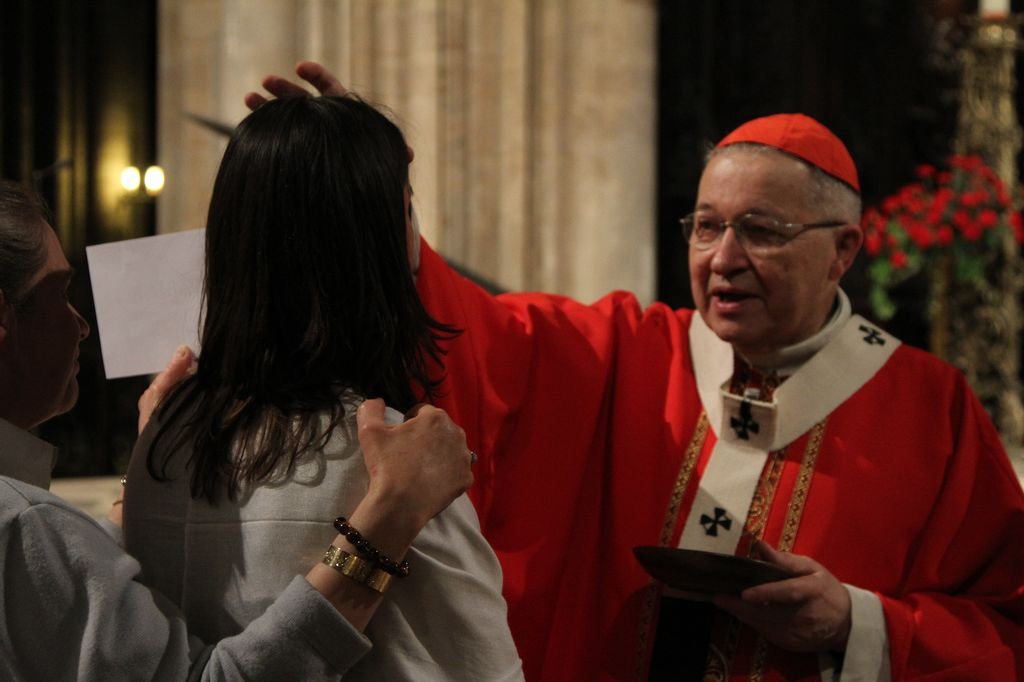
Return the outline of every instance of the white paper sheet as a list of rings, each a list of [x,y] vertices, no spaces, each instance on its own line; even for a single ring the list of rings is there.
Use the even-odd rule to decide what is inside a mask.
[[[198,325],[201,303],[205,230],[200,229],[91,246],[86,249],[95,304],[99,337],[106,376],[110,379],[159,372],[167,364],[177,346],[188,343],[198,355]]]

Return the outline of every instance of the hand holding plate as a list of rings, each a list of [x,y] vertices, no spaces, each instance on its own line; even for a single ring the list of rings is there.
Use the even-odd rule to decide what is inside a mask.
[[[769,641],[783,649],[809,652],[832,651],[845,651],[851,625],[851,604],[849,593],[839,580],[820,564],[809,557],[776,551],[765,543],[758,542],[754,554],[766,562],[797,574],[792,578],[766,583],[745,589],[739,597],[723,594],[715,596],[714,603],[759,632]]]

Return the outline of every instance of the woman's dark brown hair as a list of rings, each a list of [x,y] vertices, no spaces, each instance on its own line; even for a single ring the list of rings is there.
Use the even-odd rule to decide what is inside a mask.
[[[185,414],[190,415],[181,436],[191,441],[191,494],[214,501],[223,490],[234,500],[243,484],[264,482],[282,470],[290,470],[305,451],[322,446],[345,412],[340,396],[345,389],[366,397],[379,397],[403,411],[437,387],[428,370],[440,357],[438,341],[456,331],[432,319],[421,305],[409,267],[404,196],[408,182],[407,146],[399,129],[381,113],[359,99],[318,97],[274,100],[258,108],[239,125],[228,144],[215,183],[208,215],[201,352],[197,375],[165,404],[160,420],[169,425]],[[150,449],[147,464],[154,478],[166,476],[158,457],[161,432]],[[325,427],[321,416],[326,412],[332,416]]]

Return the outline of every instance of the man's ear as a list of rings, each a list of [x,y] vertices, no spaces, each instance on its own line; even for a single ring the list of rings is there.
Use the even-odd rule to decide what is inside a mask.
[[[852,265],[855,258],[863,243],[863,229],[858,225],[849,224],[836,228],[835,237],[836,255],[830,270],[830,279],[837,282]]]

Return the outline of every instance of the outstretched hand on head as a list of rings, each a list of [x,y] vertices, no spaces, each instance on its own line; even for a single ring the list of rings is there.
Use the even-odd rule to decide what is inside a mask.
[[[320,63],[313,61],[301,61],[296,65],[295,72],[300,78],[314,88],[321,96],[345,96],[350,92],[333,73]],[[312,96],[312,93],[299,83],[278,75],[271,74],[264,77],[261,83],[262,87],[273,97],[280,98]],[[251,111],[268,102],[266,95],[252,91],[244,95],[244,102]],[[415,154],[411,147],[407,147],[408,159],[411,164]]]
[[[321,95],[334,96],[344,96],[349,92],[334,75],[325,67],[318,62],[308,61],[301,61],[296,66],[296,74],[302,79],[314,87]],[[262,81],[262,85],[272,96],[280,98],[311,95],[303,86],[288,79],[277,75],[267,75]],[[248,92],[244,98],[245,104],[252,111],[268,101],[265,96],[256,92]]]

